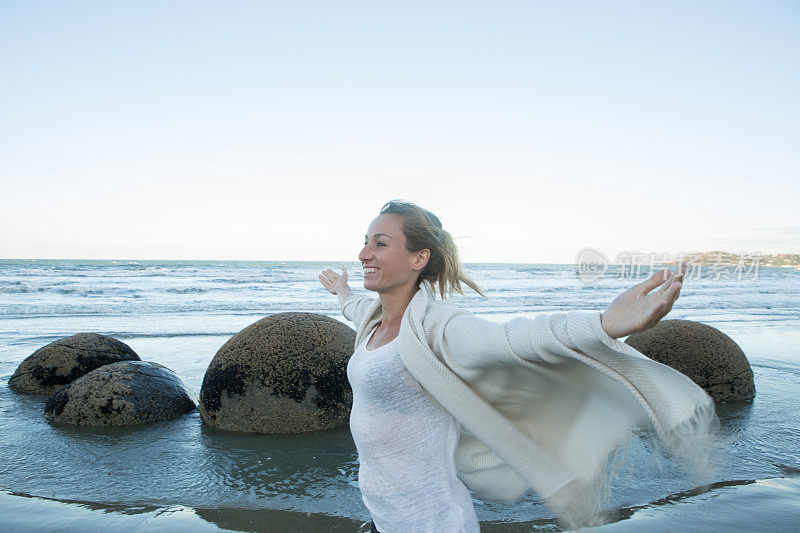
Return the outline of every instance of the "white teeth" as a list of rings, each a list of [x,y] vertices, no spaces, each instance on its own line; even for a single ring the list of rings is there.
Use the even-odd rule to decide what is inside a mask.
[[[379,269],[375,268],[370,267],[366,268],[364,270],[365,273],[373,273],[377,271]]]

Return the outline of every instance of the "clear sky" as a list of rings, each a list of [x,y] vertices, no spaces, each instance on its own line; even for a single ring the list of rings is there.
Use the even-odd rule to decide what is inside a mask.
[[[409,199],[436,213],[459,245],[464,262],[573,262],[580,248],[592,247],[611,257],[624,250],[660,253],[717,250],[751,253],[800,253],[800,1],[652,1],[606,2],[471,1],[441,2],[223,1],[49,2],[2,0],[0,8],[0,258],[356,260],[368,225],[386,200]]]

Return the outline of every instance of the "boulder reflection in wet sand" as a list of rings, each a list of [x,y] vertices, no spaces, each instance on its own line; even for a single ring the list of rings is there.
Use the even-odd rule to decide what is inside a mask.
[[[199,411],[204,422],[218,428],[232,431],[266,433],[302,433],[336,428],[347,424],[352,403],[352,392],[346,374],[347,361],[353,353],[356,333],[352,328],[333,318],[315,313],[287,312],[274,314],[257,321],[236,334],[221,347],[207,369],[201,389]]]

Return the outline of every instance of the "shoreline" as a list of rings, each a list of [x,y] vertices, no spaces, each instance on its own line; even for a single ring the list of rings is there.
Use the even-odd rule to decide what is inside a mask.
[[[0,488],[0,522],[14,532],[99,531],[141,528],[148,531],[183,532],[241,531],[264,532],[278,531],[297,532],[342,531],[365,533],[369,531],[369,521],[320,514],[268,509],[236,508],[193,508],[177,504],[166,506],[93,502],[42,497]],[[786,477],[722,482],[672,495],[644,505],[615,509],[616,521],[583,530],[602,532],[609,531],[631,533],[644,530],[660,531],[664,530],[703,531],[718,529],[729,531],[751,531],[754,523],[770,524],[770,531],[793,531],[800,518],[800,508],[795,503],[800,500],[800,476],[792,468]],[[482,533],[519,533],[535,531],[562,531],[552,519],[520,522],[480,521]],[[749,505],[761,501],[761,507]]]

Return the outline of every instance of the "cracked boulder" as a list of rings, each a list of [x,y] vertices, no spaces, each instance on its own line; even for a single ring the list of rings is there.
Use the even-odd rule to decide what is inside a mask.
[[[79,333],[53,342],[39,349],[21,362],[9,381],[9,388],[17,393],[38,394],[51,394],[78,378],[102,366],[120,361],[139,361],[140,357],[126,344],[111,337],[95,333]]]
[[[274,314],[255,322],[232,337],[220,348],[206,371],[201,389],[199,411],[204,422],[216,428],[232,431],[259,433],[303,433],[336,428],[347,424],[352,403],[352,392],[347,377],[347,362],[354,350],[355,330],[336,319],[316,313],[288,312]]]
[[[86,426],[117,426],[141,424],[174,418],[195,409],[198,401],[196,393],[181,380],[172,370],[158,363],[146,361],[121,361],[95,369],[55,392],[45,403],[45,417],[50,421]]]
[[[624,342],[649,358],[673,368],[686,375],[705,390],[716,401],[726,401],[752,399],[755,395],[754,376],[748,360],[739,346],[729,337],[717,329],[702,323],[686,320],[671,319],[659,321],[655,326],[644,331],[630,335]]]

